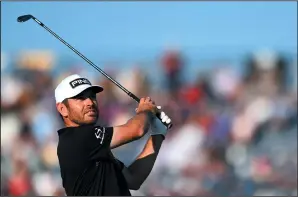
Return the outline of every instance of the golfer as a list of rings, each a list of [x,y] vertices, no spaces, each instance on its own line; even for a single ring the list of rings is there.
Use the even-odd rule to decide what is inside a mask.
[[[67,195],[72,196],[80,195],[81,196],[130,196],[130,190],[138,190],[148,176],[152,169],[162,143],[168,129],[161,122],[171,123],[171,120],[162,111],[161,116],[162,121],[154,117],[157,111],[155,103],[149,97],[141,99],[136,111],[136,115],[122,125],[111,127],[103,127],[96,124],[98,117],[98,107],[96,94],[102,92],[103,88],[99,86],[92,85],[89,80],[80,76],[75,74],[67,77],[56,87],[55,91],[56,107],[64,122],[65,128],[58,130],[59,140],[57,150],[63,186]],[[138,139],[146,134],[150,129],[151,135],[143,150],[133,163],[127,167],[120,161],[113,156],[111,149],[115,148]]]

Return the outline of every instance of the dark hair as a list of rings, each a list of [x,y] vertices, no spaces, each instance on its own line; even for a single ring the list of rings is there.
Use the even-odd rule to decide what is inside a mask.
[[[68,100],[69,99],[65,99],[61,102],[68,108],[69,107]],[[62,121],[64,122],[64,121],[63,117],[60,113],[59,111],[59,116],[60,116]]]

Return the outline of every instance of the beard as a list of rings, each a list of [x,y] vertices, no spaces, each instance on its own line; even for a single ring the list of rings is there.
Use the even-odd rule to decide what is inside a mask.
[[[70,114],[69,119],[73,122],[79,125],[93,125],[97,123],[98,118],[98,114],[99,114],[97,109],[94,108],[86,110],[86,112],[82,113],[83,112],[79,112],[72,110],[70,110]],[[93,110],[93,113],[89,113],[87,112],[91,110]]]

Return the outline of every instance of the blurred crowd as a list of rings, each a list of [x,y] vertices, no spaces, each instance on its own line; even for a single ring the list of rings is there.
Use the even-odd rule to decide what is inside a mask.
[[[190,62],[182,51],[170,50],[162,53],[153,65],[146,65],[148,72],[141,66],[132,66],[127,69],[117,69],[110,65],[106,72],[139,97],[150,95],[172,119],[174,126],[168,133],[152,172],[139,191],[132,191],[133,195],[235,196],[274,195],[297,195],[297,59],[272,52],[253,53],[241,58],[240,71],[226,62],[217,62],[213,65],[200,67],[200,62],[196,62],[197,72],[192,74],[196,76],[196,80],[189,80],[184,73]],[[56,150],[58,137],[56,131],[63,126],[55,108],[54,89],[61,79],[71,74],[76,73],[89,78],[92,83],[103,85],[106,90],[98,95],[100,118],[98,124],[109,126],[125,123],[134,113],[136,103],[112,83],[94,70],[85,66],[70,65],[68,69],[62,69],[65,63],[57,66],[58,71],[54,72],[47,66],[38,67],[30,61],[20,62],[15,60],[11,62],[13,69],[9,72],[1,72],[1,194],[15,196],[38,195],[65,195],[62,187]],[[126,164],[130,163],[142,149],[148,135],[140,140],[113,150],[114,154]],[[159,81],[155,81],[155,67],[161,70]]]

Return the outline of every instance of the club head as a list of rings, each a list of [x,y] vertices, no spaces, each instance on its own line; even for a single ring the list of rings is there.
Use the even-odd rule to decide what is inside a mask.
[[[23,16],[19,16],[17,19],[18,22],[25,22],[34,17],[31,15],[22,15]]]

